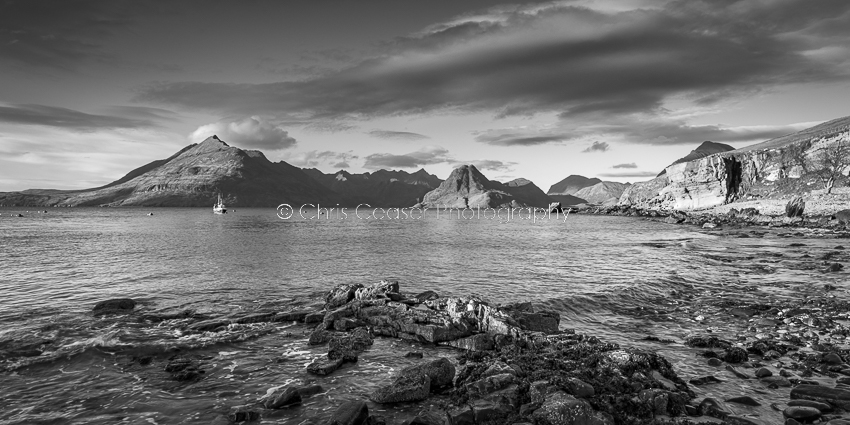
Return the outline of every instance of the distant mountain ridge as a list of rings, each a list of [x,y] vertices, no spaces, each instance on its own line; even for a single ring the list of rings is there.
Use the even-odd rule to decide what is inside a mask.
[[[324,173],[318,169],[312,168],[303,170],[306,174],[340,196],[342,206],[354,206],[362,204],[367,204],[373,207],[406,207],[411,206],[420,201],[425,194],[439,186],[442,180],[422,169],[413,173],[391,170],[379,170],[371,173],[353,174],[344,170],[331,174]]]
[[[297,204],[318,203],[333,205],[340,201],[339,195],[315,181],[300,169],[284,162],[271,162],[259,151],[244,150],[230,146],[216,136],[212,136],[198,144],[189,145],[167,159],[154,161],[132,171],[120,179],[101,187],[91,189],[70,191],[50,190],[31,190],[19,192],[0,193],[0,204],[7,205],[62,206],[182,206],[186,207],[211,206],[220,193],[227,204],[245,207],[273,207],[283,203]]]
[[[589,178],[579,175],[571,175],[551,186],[547,192],[548,195],[573,195],[578,191],[582,189],[602,182],[599,178]]]
[[[581,189],[573,195],[586,201],[586,203],[613,205],[617,204],[622,194],[631,184],[627,183],[611,182],[605,181]]]

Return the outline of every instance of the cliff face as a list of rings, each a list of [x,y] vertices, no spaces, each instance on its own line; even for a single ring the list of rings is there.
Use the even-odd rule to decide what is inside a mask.
[[[784,177],[796,178],[801,176],[801,167],[787,154],[791,148],[803,146],[805,157],[811,159],[818,155],[824,148],[837,143],[850,143],[850,116],[835,120],[789,135],[737,150],[710,155],[702,158],[668,166],[665,174],[647,182],[637,183],[625,191],[619,200],[619,204],[648,208],[688,210],[713,207],[746,198],[757,187]]]
[[[443,181],[422,169],[414,173],[399,171],[380,170],[372,173],[354,174],[341,170],[334,174],[326,174],[316,169],[305,169],[304,172],[326,187],[334,191],[341,197],[343,206],[355,206],[361,204],[367,204],[373,207],[407,207],[413,205],[421,200],[425,194],[439,186]]]
[[[505,186],[501,183],[488,180],[474,165],[464,165],[454,169],[449,177],[437,188],[425,195],[421,204],[425,207],[454,208],[480,208],[517,207],[524,206],[514,196],[503,190]]]
[[[155,161],[130,172],[122,179],[99,188],[76,191],[29,191],[5,193],[0,194],[0,204],[10,205],[65,206],[162,206],[211,207],[220,193],[226,205],[246,207],[273,207],[283,203],[298,205],[306,203],[336,205],[340,200],[338,195],[307,176],[298,168],[284,162],[272,163],[260,151],[247,151],[229,146],[214,135],[201,143],[189,146],[166,160]]]
[[[706,141],[699,146],[684,157],[677,160],[672,163],[671,166],[678,164],[692,161],[718,153],[732,151],[733,147],[725,144]],[[660,172],[659,176],[666,174],[666,169]]]

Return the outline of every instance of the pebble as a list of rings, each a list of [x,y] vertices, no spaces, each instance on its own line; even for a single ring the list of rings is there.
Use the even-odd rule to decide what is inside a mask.
[[[773,374],[769,369],[765,368],[760,368],[755,372],[755,376],[759,378],[763,378],[772,376]]]

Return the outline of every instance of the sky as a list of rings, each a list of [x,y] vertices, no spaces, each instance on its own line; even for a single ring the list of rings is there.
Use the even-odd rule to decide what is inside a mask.
[[[244,1],[0,0],[0,192],[34,188],[83,189],[112,182],[132,169],[215,135],[234,147],[262,150],[269,159],[331,173],[343,168],[354,174],[383,168],[413,171],[423,168],[444,179],[456,165],[472,163],[492,180],[530,179],[543,189],[572,174],[623,182],[645,181],[707,139],[739,148],[850,114],[850,2],[843,0],[578,0],[523,2],[484,0]]]

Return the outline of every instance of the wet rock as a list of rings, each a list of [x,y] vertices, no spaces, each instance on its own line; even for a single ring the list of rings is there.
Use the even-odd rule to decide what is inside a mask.
[[[840,365],[844,363],[843,359],[837,354],[835,353],[829,353],[824,356],[822,362],[831,365]]]
[[[728,363],[741,363],[747,361],[749,357],[747,351],[742,348],[738,347],[730,347],[726,349],[726,350],[722,358],[722,360]]]
[[[303,322],[307,324],[318,323],[319,323],[323,321],[325,314],[325,312],[313,312],[305,315]]]
[[[763,378],[772,376],[773,374],[769,369],[765,368],[760,368],[755,372],[755,376],[759,378]]]
[[[843,269],[843,265],[839,263],[832,263],[823,271],[826,272],[837,272],[842,270]]]
[[[328,342],[328,358],[333,359],[342,358],[346,361],[356,361],[359,354],[373,345],[373,339],[369,332],[364,328],[358,328],[353,332],[342,334],[333,335]]]
[[[730,372],[732,373],[737,377],[741,379],[751,379],[751,376],[730,365],[727,365],[725,369]]]
[[[396,300],[400,299],[399,294],[399,285],[398,281],[381,280],[380,282],[358,288],[355,291],[354,299],[363,300],[369,300],[383,298],[390,298],[394,293]]]
[[[761,382],[769,386],[782,387],[791,387],[791,382],[787,378],[780,376],[771,376],[769,377],[761,378]]]
[[[602,414],[593,410],[591,406],[586,402],[569,395],[562,392],[556,392],[546,397],[544,402],[539,409],[535,410],[533,414],[534,419],[540,423],[564,425],[605,425],[614,424],[613,420]]]
[[[311,363],[307,365],[306,370],[310,373],[323,376],[331,373],[340,368],[344,361],[345,360],[341,357],[335,359],[331,359],[324,357],[315,360]]]
[[[831,405],[846,410],[850,410],[850,390],[835,388],[829,388],[825,386],[802,384],[792,389],[790,395],[791,400],[807,400],[830,404]]]
[[[323,386],[318,385],[309,385],[307,386],[301,387],[297,389],[302,399],[307,398],[320,393],[324,392]]]
[[[355,294],[358,289],[362,288],[362,285],[358,284],[340,284],[328,292],[325,298],[325,309],[330,310],[338,307],[344,305],[355,298]]]
[[[308,345],[320,345],[326,343],[330,341],[334,334],[326,330],[323,324],[320,324],[312,331],[308,338]]]
[[[195,332],[216,332],[222,330],[229,325],[229,321],[221,319],[212,319],[194,323],[188,326],[188,330]]]
[[[269,396],[264,403],[264,407],[268,409],[279,409],[283,407],[301,403],[302,399],[300,392],[295,387],[288,387],[281,389]]]
[[[817,409],[811,407],[799,406],[794,406],[786,408],[783,412],[783,417],[790,418],[802,423],[809,423],[814,421],[820,418],[821,412]]]
[[[439,298],[439,295],[435,292],[430,290],[426,290],[426,291],[420,293],[413,297],[418,301],[418,302],[423,303],[426,301],[433,300]]]
[[[731,346],[731,343],[720,339],[715,336],[706,336],[699,335],[695,336],[688,336],[685,341],[685,344],[690,347],[699,348],[726,348]]]
[[[698,378],[692,378],[689,382],[690,384],[700,386],[711,384],[725,382],[713,376],[705,376]]]
[[[361,401],[349,401],[340,405],[329,420],[327,425],[366,425],[369,417],[368,407],[366,403]]]
[[[595,395],[595,391],[593,386],[577,378],[569,378],[566,383],[568,393],[578,398],[587,398],[591,397]]]
[[[273,321],[276,313],[272,312],[267,312],[263,313],[258,313],[252,314],[235,319],[235,323],[242,324],[260,323]]]
[[[417,416],[405,422],[404,421],[404,425],[446,425],[446,413],[434,410],[430,410],[428,411],[419,413]],[[376,425],[370,417],[370,421],[369,425]]]
[[[370,395],[370,400],[377,403],[392,403],[418,401],[426,399],[430,393],[431,387],[431,379],[425,374],[420,373],[416,374],[401,374],[389,385],[379,388]]]
[[[721,360],[717,358],[710,358],[707,362],[708,365],[713,366],[715,367],[720,366],[723,364],[722,360]]]
[[[439,389],[451,386],[456,372],[455,367],[449,359],[445,358],[440,358],[435,360],[412,366],[403,369],[399,372],[399,376],[409,376],[423,374],[429,378],[429,386],[434,389]]]
[[[720,402],[715,399],[711,398],[705,398],[699,405],[698,410],[700,413],[702,415],[714,417],[720,419],[724,419],[730,415],[730,411]]]
[[[493,350],[495,347],[495,341],[492,335],[488,334],[477,334],[468,337],[446,342],[445,345],[451,346],[456,348],[473,351],[482,351]]]
[[[751,317],[756,314],[755,310],[754,310],[747,308],[733,308],[728,312],[734,316],[743,318],[747,318]]]
[[[203,364],[201,360],[197,358],[177,356],[170,358],[164,369],[167,372],[171,374],[172,379],[183,382],[188,381],[195,381],[199,380],[204,376],[205,372],[202,368]]]
[[[834,419],[829,421],[826,425],[850,425],[850,419]]]
[[[496,422],[504,418],[511,413],[512,409],[509,405],[499,403],[495,403],[487,400],[476,400],[470,404],[473,414],[474,422],[477,424],[491,423]]]
[[[236,423],[243,422],[255,421],[260,419],[260,412],[250,406],[242,405],[244,406],[235,406],[231,408],[227,418],[232,422]]]
[[[409,352],[404,355],[405,358],[416,358],[420,359],[423,358],[423,353],[421,352]]]
[[[846,209],[838,211],[834,215],[834,216],[838,221],[839,223],[844,224],[850,223],[850,209]]]
[[[130,313],[134,310],[136,303],[133,299],[125,298],[119,299],[110,299],[99,302],[93,307],[92,311],[95,316],[118,314],[126,314]]]
[[[273,322],[304,322],[306,317],[312,312],[301,310],[303,311],[297,311],[283,312],[275,314],[272,319]]]
[[[805,203],[801,197],[796,197],[787,203],[785,207],[786,217],[792,218],[797,217],[802,217],[805,207]]]
[[[809,407],[814,408],[818,410],[822,413],[828,413],[832,411],[832,406],[826,403],[808,400],[791,400],[786,404],[790,407]]]
[[[726,402],[734,403],[739,404],[750,406],[761,406],[756,400],[751,397],[747,396],[741,396],[739,397],[735,397],[727,399]]]

